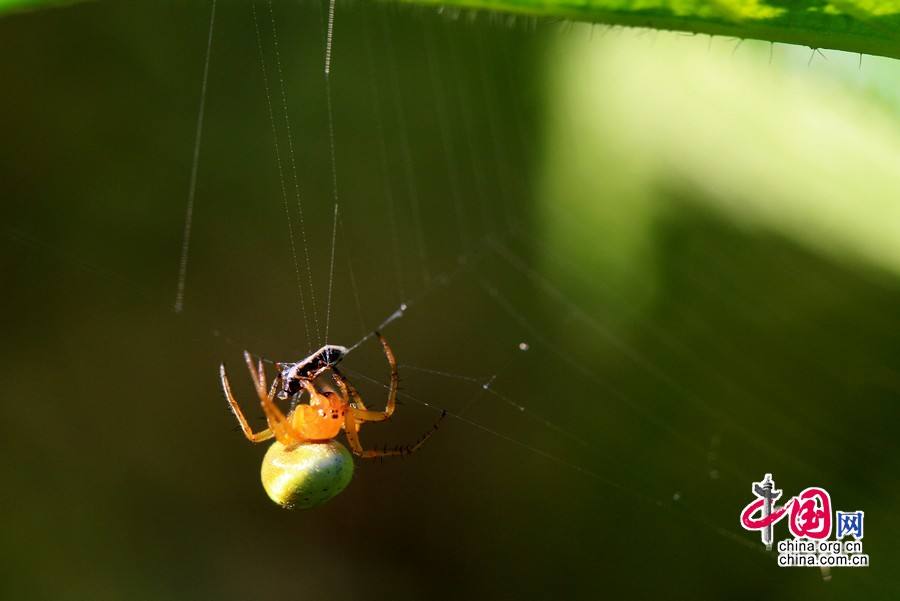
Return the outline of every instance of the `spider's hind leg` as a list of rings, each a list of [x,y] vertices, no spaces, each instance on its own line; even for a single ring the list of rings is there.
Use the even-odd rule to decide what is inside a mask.
[[[409,455],[419,450],[425,443],[438,429],[440,424],[447,414],[445,409],[441,415],[431,428],[413,445],[404,446],[391,449],[380,450],[376,449],[364,450],[359,440],[358,430],[359,424],[356,420],[353,412],[347,412],[345,420],[345,431],[347,439],[353,453],[363,459],[367,459],[396,456],[404,456]]]

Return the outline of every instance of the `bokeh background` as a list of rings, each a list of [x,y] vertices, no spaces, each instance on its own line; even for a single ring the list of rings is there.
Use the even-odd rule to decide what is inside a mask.
[[[899,67],[895,61],[749,42],[444,12],[364,2],[338,3],[331,87],[340,211],[330,310],[328,306],[333,204],[324,62],[324,6],[309,1],[273,3],[283,78],[277,75],[269,6],[256,8],[288,194],[283,201],[250,3],[218,3],[183,313],[174,314],[174,302],[209,15],[207,2],[93,2],[0,19],[0,171],[3,316],[0,441],[0,597],[7,599],[417,599],[426,598],[895,599],[900,590],[897,516],[900,353]],[[349,345],[405,303],[410,309],[385,329],[400,362],[405,397],[393,421],[364,429],[367,445],[411,442],[446,408],[452,414],[422,452],[402,461],[359,463],[348,490],[315,511],[284,511],[266,499],[257,476],[264,448],[246,442],[227,411],[216,376],[220,361],[232,367],[236,392],[253,414],[252,391],[239,363],[243,348],[275,360],[298,359],[323,341]],[[865,548],[873,565],[864,569],[781,569],[737,520],[755,482],[767,471],[788,495],[815,484],[829,489],[836,509],[866,510]],[[345,366],[371,406],[382,402],[388,367],[370,342],[348,356]],[[279,87],[283,79],[303,206],[305,245],[301,237]],[[296,280],[304,283],[304,315]]]

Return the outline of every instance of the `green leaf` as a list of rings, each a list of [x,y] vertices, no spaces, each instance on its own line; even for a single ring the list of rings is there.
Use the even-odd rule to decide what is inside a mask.
[[[504,13],[566,19],[616,26],[641,27],[752,39],[900,58],[900,0],[734,0],[411,0],[397,0],[404,3],[450,8],[486,10]],[[0,13],[72,3],[78,0],[0,0]]]
[[[400,0],[409,3],[468,9],[481,9],[513,14],[560,18],[611,25],[651,28],[752,39],[900,58],[900,0],[734,0],[411,0]]]

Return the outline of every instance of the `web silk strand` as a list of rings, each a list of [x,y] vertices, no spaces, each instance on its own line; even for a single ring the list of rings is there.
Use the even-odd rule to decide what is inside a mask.
[[[183,311],[185,289],[195,200],[197,183],[200,151],[205,112],[208,84],[208,78],[217,4],[217,0],[212,0],[205,58],[202,78],[200,100],[193,152],[187,204],[184,224],[182,250],[180,259],[176,297],[174,305],[175,314]]]

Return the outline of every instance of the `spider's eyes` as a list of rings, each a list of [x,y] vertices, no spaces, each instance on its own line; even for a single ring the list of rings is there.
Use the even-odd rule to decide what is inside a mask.
[[[298,380],[294,379],[288,381],[286,389],[287,389],[288,393],[292,395],[297,393],[300,388],[300,384]]]

